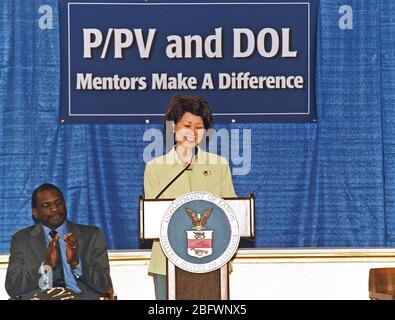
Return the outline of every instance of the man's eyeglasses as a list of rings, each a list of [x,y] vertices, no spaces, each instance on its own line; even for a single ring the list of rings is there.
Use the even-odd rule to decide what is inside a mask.
[[[64,205],[64,201],[63,199],[59,199],[53,202],[46,202],[40,206],[38,207],[41,209],[49,209],[53,207],[51,206],[55,206],[57,208],[62,207],[60,206]]]

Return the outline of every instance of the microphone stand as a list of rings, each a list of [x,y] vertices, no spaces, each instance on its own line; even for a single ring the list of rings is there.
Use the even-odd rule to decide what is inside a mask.
[[[172,183],[178,179],[178,177],[182,175],[189,167],[192,164],[193,158],[198,153],[198,149],[196,146],[194,149],[195,153],[192,156],[190,160],[184,169],[168,183],[165,187],[155,198],[156,199],[158,199],[163,193]]]

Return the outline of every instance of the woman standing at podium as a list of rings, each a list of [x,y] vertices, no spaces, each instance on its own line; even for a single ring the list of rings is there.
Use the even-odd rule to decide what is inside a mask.
[[[173,199],[186,193],[197,191],[206,191],[222,197],[236,197],[232,181],[230,168],[228,162],[225,158],[212,153],[208,153],[202,150],[199,145],[203,138],[207,129],[211,128],[213,120],[212,113],[206,101],[200,97],[190,96],[176,96],[171,99],[164,121],[171,121],[175,142],[175,146],[165,155],[151,161],[146,164],[144,175],[144,195],[146,199],[161,198]],[[166,300],[166,259],[159,242],[154,240],[149,268],[149,274],[154,277],[156,300]]]

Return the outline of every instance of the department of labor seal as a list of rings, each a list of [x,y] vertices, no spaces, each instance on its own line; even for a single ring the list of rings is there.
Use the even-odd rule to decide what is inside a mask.
[[[160,242],[163,250],[168,259],[176,266],[188,272],[201,273],[205,273],[218,269],[227,263],[234,255],[238,247],[240,239],[239,227],[236,216],[229,204],[219,196],[206,192],[193,192],[180,196],[174,200],[164,214],[161,225],[160,236]]]

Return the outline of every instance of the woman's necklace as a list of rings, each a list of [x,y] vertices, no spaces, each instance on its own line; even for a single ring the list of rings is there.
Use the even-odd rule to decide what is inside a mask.
[[[181,150],[181,147],[177,147],[179,148],[176,148],[176,152],[181,162],[184,166],[188,165],[192,166],[195,159],[195,155],[191,152],[188,152],[189,149],[185,148],[182,148],[185,150]]]

